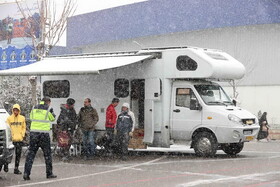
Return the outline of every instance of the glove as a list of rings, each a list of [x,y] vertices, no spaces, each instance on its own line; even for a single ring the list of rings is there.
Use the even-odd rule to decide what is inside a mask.
[[[132,137],[133,136],[133,132],[129,132],[129,136]]]
[[[50,108],[49,112],[50,110],[50,113],[53,113],[53,108]]]

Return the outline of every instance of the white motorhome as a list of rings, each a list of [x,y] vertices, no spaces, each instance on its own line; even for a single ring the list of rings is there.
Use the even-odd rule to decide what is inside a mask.
[[[257,117],[242,108],[234,106],[230,98],[217,82],[241,79],[245,73],[245,67],[235,59],[226,53],[218,50],[205,49],[193,47],[171,47],[169,48],[156,48],[143,50],[135,52],[93,54],[87,54],[80,56],[52,57],[33,64],[15,69],[0,71],[0,74],[41,75],[42,95],[52,97],[52,105],[56,114],[60,112],[59,106],[70,97],[76,100],[76,110],[82,107],[84,98],[88,97],[93,100],[93,105],[98,111],[100,120],[97,125],[97,131],[100,136],[105,130],[105,112],[113,97],[118,97],[122,102],[129,102],[137,120],[137,128],[144,129],[144,141],[148,146],[168,147],[172,144],[191,142],[191,146],[197,155],[204,156],[213,156],[219,148],[228,154],[235,155],[241,151],[245,142],[253,140],[258,133],[259,129]]]
[[[10,129],[9,125],[6,124],[6,120],[9,115],[0,102],[0,172],[4,167],[4,171],[7,172],[8,172],[8,164],[10,164],[12,160],[14,148],[12,141]]]

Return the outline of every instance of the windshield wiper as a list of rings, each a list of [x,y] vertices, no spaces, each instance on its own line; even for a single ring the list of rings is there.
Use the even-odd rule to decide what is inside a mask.
[[[221,104],[227,106],[224,102],[218,101],[211,101],[207,103],[210,104]]]
[[[223,103],[227,103],[232,105],[234,104],[230,101],[223,101]]]

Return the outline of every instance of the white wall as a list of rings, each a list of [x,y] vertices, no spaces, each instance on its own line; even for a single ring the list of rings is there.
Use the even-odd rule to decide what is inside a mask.
[[[244,78],[237,82],[239,95],[238,99],[239,99],[241,106],[255,114],[257,114],[259,110],[268,112],[269,123],[280,124],[280,104],[279,100],[280,94],[280,78],[279,74],[280,66],[280,24],[269,24],[265,25],[261,25],[245,26],[229,28],[221,28],[169,34],[170,35],[153,36],[141,38],[136,38],[123,41],[115,41],[108,43],[102,43],[89,46],[85,46],[81,49],[87,53],[116,51],[139,50],[142,48],[154,47],[177,46],[195,46],[207,48],[213,48],[220,49],[228,53],[244,64],[246,68],[246,74]],[[135,43],[138,42],[141,46]]]
[[[132,50],[140,50],[142,45],[143,48],[153,47],[176,46],[194,46],[208,48],[220,49],[228,53],[243,63],[247,70],[246,76],[238,83],[244,85],[280,85],[280,76],[278,76],[278,69],[280,69],[280,24],[269,24],[267,25],[258,25],[227,28],[221,28],[198,31],[176,33],[167,35],[144,37],[146,38],[135,38],[130,40],[116,41],[108,43],[102,43],[94,45],[82,47],[82,51],[86,53],[101,52],[123,51]],[[138,42],[141,46],[135,43]]]

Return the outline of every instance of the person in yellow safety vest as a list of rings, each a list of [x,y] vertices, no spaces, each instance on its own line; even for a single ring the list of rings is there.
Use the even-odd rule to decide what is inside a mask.
[[[11,129],[13,145],[15,146],[15,154],[16,158],[15,159],[15,163],[14,174],[22,174],[20,170],[18,169],[20,161],[23,143],[23,138],[24,140],[26,130],[26,126],[25,117],[21,115],[20,114],[20,105],[18,104],[14,104],[13,107],[12,111],[12,115],[11,115],[7,118],[7,122]]]
[[[24,169],[24,173],[23,178],[25,180],[30,180],[30,177],[32,165],[37,152],[40,146],[43,151],[46,165],[46,176],[48,179],[52,178],[56,178],[57,176],[53,174],[51,149],[50,142],[50,138],[49,131],[50,133],[51,122],[55,121],[55,115],[53,114],[53,110],[49,108],[51,101],[52,100],[48,97],[44,97],[40,103],[39,105],[35,106],[32,110],[30,114],[31,125],[30,130],[30,143]]]

